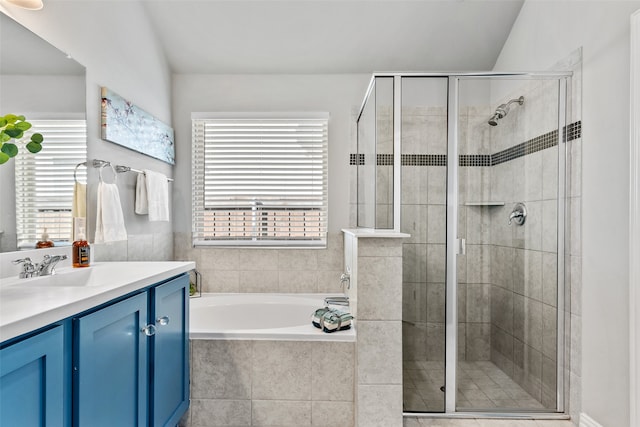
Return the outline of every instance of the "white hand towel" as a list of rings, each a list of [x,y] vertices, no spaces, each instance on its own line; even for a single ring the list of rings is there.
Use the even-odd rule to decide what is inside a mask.
[[[97,192],[97,211],[96,224],[95,243],[100,243],[114,241],[127,240],[127,233],[125,227],[123,214],[117,185],[99,182]]]
[[[149,221],[169,221],[169,208],[168,185],[168,181],[166,176],[160,173],[148,170],[144,170],[146,177],[146,183],[149,217]]]
[[[137,177],[136,187],[135,208],[135,213],[141,215],[146,215],[149,213],[149,209],[147,191],[147,182],[146,177],[144,173],[139,173]]]

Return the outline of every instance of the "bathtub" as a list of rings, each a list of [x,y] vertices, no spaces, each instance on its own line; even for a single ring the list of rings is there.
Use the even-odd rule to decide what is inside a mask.
[[[354,320],[351,329],[332,333],[325,333],[311,324],[311,316],[316,309],[324,306],[325,294],[235,294],[205,293],[199,298],[191,298],[190,303],[190,339],[195,340],[219,339],[230,340],[322,341],[341,341],[354,342],[356,337]],[[346,307],[335,307],[341,309]]]

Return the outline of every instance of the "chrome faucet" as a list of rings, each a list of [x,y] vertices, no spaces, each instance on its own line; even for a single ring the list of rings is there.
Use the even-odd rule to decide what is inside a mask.
[[[54,255],[56,256],[45,255],[42,262],[34,264],[30,258],[26,257],[23,259],[14,260],[12,264],[22,264],[22,270],[19,275],[19,278],[28,278],[42,276],[55,275],[55,265],[62,260],[67,259],[67,255]]]
[[[349,297],[347,296],[331,296],[325,298],[324,302],[326,306],[330,305],[349,306]]]
[[[37,265],[36,270],[38,274],[36,275],[40,276],[55,275],[55,269],[56,264],[62,260],[68,259],[66,255],[54,255],[56,256],[45,255],[43,261]]]
[[[344,290],[345,282],[346,284],[347,289],[350,289],[350,275],[348,272],[346,273],[341,274],[340,279],[340,283]]]
[[[18,259],[13,261],[13,265],[22,264],[22,270],[19,275],[19,278],[29,278],[34,276],[36,270],[36,266],[28,256],[23,259]]]

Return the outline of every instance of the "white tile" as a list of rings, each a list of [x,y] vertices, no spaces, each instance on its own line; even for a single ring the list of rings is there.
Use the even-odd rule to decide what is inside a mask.
[[[202,399],[250,399],[252,383],[251,375],[252,365],[252,345],[249,341],[213,340],[195,340],[192,344],[192,366],[191,393],[193,398]]]
[[[312,399],[315,401],[333,401],[354,402],[355,363],[355,343],[328,342],[313,342],[312,347]]]
[[[359,384],[402,384],[402,326],[400,321],[360,321],[357,326],[358,330],[357,356],[358,378]]]
[[[401,290],[402,279],[399,274],[402,264],[401,257],[359,257],[358,274],[358,318],[362,320],[401,320],[402,312],[402,294]]]
[[[195,427],[205,427],[232,426],[243,427],[252,425],[251,415],[252,405],[250,400],[223,400],[191,399],[191,425]]]
[[[358,387],[357,404],[358,427],[402,427],[403,423],[402,410],[402,385],[362,385]]]
[[[279,284],[279,276],[278,271],[264,271],[253,270],[249,271],[239,271],[240,289],[241,292],[259,293],[264,292],[277,292]]]
[[[318,292],[317,279],[317,271],[298,271],[280,270],[278,273],[278,291],[281,293],[314,293]]]
[[[252,400],[251,414],[252,426],[268,427],[273,426],[281,427],[288,426],[294,427],[311,426],[311,401],[295,401],[273,400]]]
[[[354,402],[335,402],[313,401],[312,404],[311,425],[314,427],[353,427],[354,423]]]
[[[308,342],[253,341],[252,396],[253,400],[281,400],[285,399],[296,400],[310,400],[311,396],[313,343]]]

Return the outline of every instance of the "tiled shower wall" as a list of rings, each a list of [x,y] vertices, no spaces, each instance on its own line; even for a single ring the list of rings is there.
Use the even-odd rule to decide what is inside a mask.
[[[467,241],[467,255],[459,256],[458,355],[460,360],[492,360],[547,407],[554,407],[555,389],[557,296],[555,292],[557,220],[556,203],[558,147],[551,148],[557,121],[557,99],[557,82],[537,81],[512,93],[514,97],[526,95],[525,106],[515,105],[507,118],[494,128],[487,125],[487,120],[496,105],[464,108],[460,110],[460,216],[458,228]],[[446,109],[411,107],[402,110],[402,231],[412,234],[403,246],[403,360],[430,361],[444,359],[444,292],[446,201]],[[565,321],[566,360],[569,367],[565,379],[568,411],[578,420],[580,393],[580,240],[581,124],[580,120],[581,54],[578,50],[555,68],[574,72],[568,100],[567,183],[567,245],[565,302],[570,309]],[[530,210],[526,227],[508,226],[508,216],[516,201],[524,201]],[[355,218],[355,171],[352,167],[352,208],[351,219]],[[505,202],[504,206],[477,206],[473,202]]]
[[[504,206],[486,208],[490,226],[490,235],[491,307],[491,361],[507,374],[547,408],[554,408],[556,398],[557,310],[557,259],[558,149],[557,133],[548,134],[557,127],[557,104],[558,84],[556,80],[524,82],[513,97],[524,95],[526,104],[513,108],[508,117],[490,130],[493,153],[499,153],[525,142],[524,151],[511,150],[504,156],[495,156],[501,163],[493,165],[490,186],[492,200],[505,202]],[[525,225],[508,224],[509,216],[516,202],[522,202],[526,205],[527,215]]]
[[[326,249],[269,249],[247,248],[243,249],[229,248],[192,248],[191,235],[187,233],[175,233],[174,242],[174,259],[181,261],[194,261],[202,276],[202,292],[238,293],[236,292],[261,293],[341,293],[340,277],[343,272],[343,236],[339,233],[329,233]]]
[[[402,113],[402,191],[401,230],[412,235],[403,245],[403,359],[413,361],[443,361],[445,356],[445,336],[446,170],[447,125],[446,108],[424,107],[404,107]],[[488,259],[487,218],[482,215],[482,207],[465,206],[466,194],[463,187],[460,196],[460,217],[458,226],[462,236],[467,232],[467,254],[458,257],[458,359],[471,361],[490,360],[489,268]],[[463,108],[459,116],[459,131],[462,137],[473,132],[475,136],[474,145],[469,152],[475,154],[489,154],[489,145],[484,140],[487,132],[474,130],[483,119],[486,125],[487,109]],[[480,200],[489,187],[489,167],[461,166],[461,183],[469,182],[470,201]],[[459,149],[462,154],[468,153],[464,142]]]

